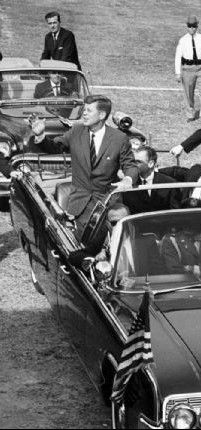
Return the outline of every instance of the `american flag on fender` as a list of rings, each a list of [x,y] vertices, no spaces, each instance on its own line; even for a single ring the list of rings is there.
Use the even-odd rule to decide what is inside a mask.
[[[144,294],[139,310],[136,316],[133,320],[129,332],[128,338],[123,349],[120,360],[114,380],[111,401],[121,402],[123,398],[125,390],[130,379],[133,374],[147,365],[153,362],[153,355],[151,347],[151,338],[149,316],[149,308],[150,294],[147,290]]]

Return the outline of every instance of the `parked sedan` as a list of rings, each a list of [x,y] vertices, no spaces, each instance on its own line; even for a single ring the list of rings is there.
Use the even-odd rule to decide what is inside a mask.
[[[10,161],[13,155],[20,153],[29,151],[28,143],[31,133],[28,118],[35,116],[46,119],[46,130],[48,134],[55,136],[63,133],[66,129],[65,121],[73,123],[80,118],[82,114],[84,98],[89,92],[87,82],[83,73],[77,69],[77,66],[71,63],[51,60],[42,60],[39,66],[34,66],[28,59],[18,58],[4,58],[0,63],[0,197],[9,195],[10,179]],[[50,74],[58,75],[62,83],[60,94],[55,94],[49,83]]]
[[[71,183],[70,159],[64,159],[62,155],[24,155],[13,160],[13,176],[11,186],[11,217],[24,251],[28,253],[33,282],[38,292],[45,295],[76,349],[90,377],[98,391],[102,392],[106,403],[111,407],[113,428],[201,428],[201,349],[200,342],[201,308],[201,208],[183,208],[175,210],[137,213],[127,216],[117,222],[110,240],[107,260],[97,262],[94,255],[86,255],[87,248],[101,240],[105,225],[109,206],[120,195],[114,192],[107,197],[104,203],[98,202],[92,214],[82,239],[82,244],[75,237],[76,222],[67,212],[68,197]],[[126,387],[122,403],[111,401],[114,378],[116,374],[122,351],[128,339],[131,323],[139,308],[144,294],[147,288],[152,292],[152,301],[150,307],[150,325],[154,363],[143,367],[132,375]],[[149,186],[140,186],[128,191],[134,201],[137,193],[143,193]],[[151,188],[177,187],[181,188],[188,186],[179,183],[155,185]],[[75,255],[81,256],[75,259]]]

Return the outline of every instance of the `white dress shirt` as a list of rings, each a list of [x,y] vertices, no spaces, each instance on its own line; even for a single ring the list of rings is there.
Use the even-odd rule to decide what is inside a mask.
[[[59,31],[61,30],[57,31],[57,33],[52,34],[53,40],[56,40],[57,41],[59,33],[61,32]]]
[[[193,52],[192,37],[193,36],[188,33],[187,34],[180,38],[179,42],[176,49],[175,60],[175,74],[180,75],[181,71],[181,61],[182,57],[183,57],[188,60],[193,60]],[[195,46],[198,60],[199,59],[201,59],[201,34],[197,32],[196,32],[193,37],[194,37]]]
[[[97,157],[103,140],[104,134],[105,136],[106,127],[104,124],[103,127],[97,131],[95,132],[90,131],[90,143],[92,138],[92,134],[94,135],[94,139],[96,155]]]
[[[152,171],[150,175],[148,177],[144,178],[141,177],[142,182],[145,178],[146,182],[146,185],[152,185],[153,183],[154,175],[154,171]],[[148,193],[150,197],[151,195],[151,190],[148,190]]]
[[[50,83],[55,97],[56,95],[57,97],[57,89],[58,91],[58,96],[60,93],[60,84],[56,84],[50,80]]]

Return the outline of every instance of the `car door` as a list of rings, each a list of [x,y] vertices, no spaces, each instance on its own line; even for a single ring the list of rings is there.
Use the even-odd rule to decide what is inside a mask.
[[[33,279],[38,283],[46,295],[53,308],[57,309],[57,274],[59,263],[59,256],[56,242],[52,234],[52,230],[50,226],[51,220],[36,201],[28,190],[23,185],[19,180],[11,191],[12,195],[11,204],[11,209],[14,225],[18,232],[25,249],[28,253],[30,261]]]
[[[75,347],[77,351],[81,358],[83,358],[85,347],[85,335],[86,319],[88,303],[89,299],[86,293],[86,283],[84,278],[80,275],[78,270],[77,270],[67,262],[66,258],[63,257],[58,271],[57,283],[58,299],[59,318],[66,330],[69,338],[71,342]]]

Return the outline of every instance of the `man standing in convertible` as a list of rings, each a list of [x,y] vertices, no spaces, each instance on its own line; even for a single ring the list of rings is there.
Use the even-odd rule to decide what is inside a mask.
[[[62,136],[56,139],[56,141],[45,135],[45,124],[43,120],[38,119],[32,123],[32,129],[35,135],[35,143],[40,145],[41,151],[51,153],[59,153],[70,150],[72,161],[72,186],[69,199],[68,212],[75,216],[80,237],[95,205],[98,200],[103,200],[112,189],[113,184],[120,189],[131,187],[137,182],[138,174],[138,169],[134,159],[130,143],[128,138],[124,133],[105,124],[111,112],[111,100],[104,96],[100,95],[90,95],[85,98],[85,103],[83,115],[83,123],[78,124],[72,128]],[[122,181],[119,182],[117,174],[120,167],[125,175]]]

